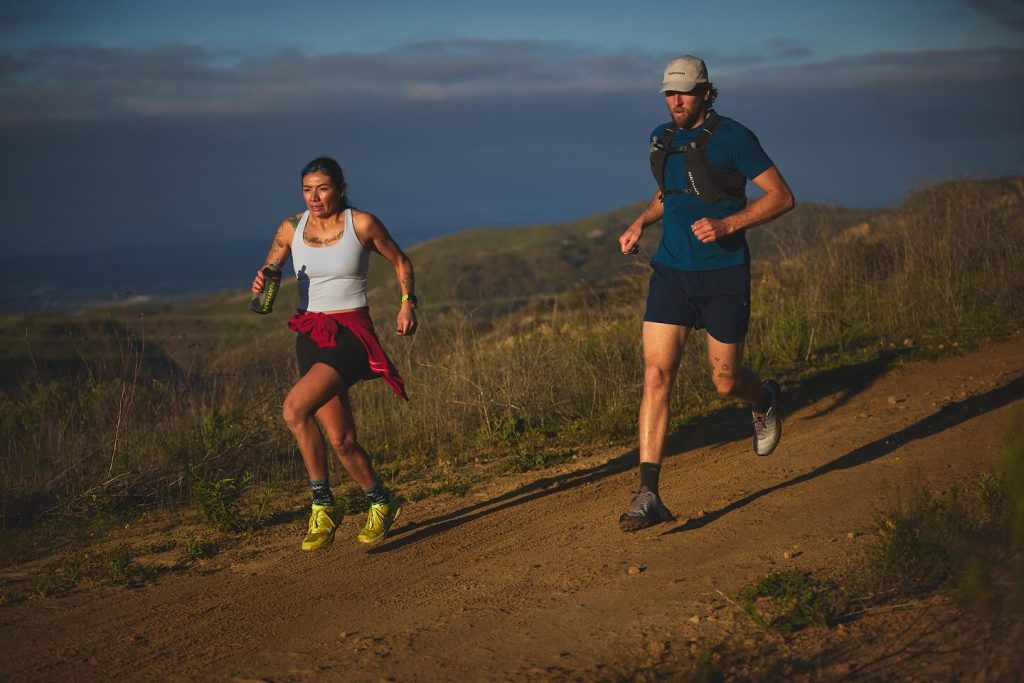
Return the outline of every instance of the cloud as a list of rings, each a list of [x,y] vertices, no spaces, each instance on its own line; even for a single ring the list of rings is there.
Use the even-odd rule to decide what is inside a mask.
[[[812,57],[815,53],[810,44],[801,40],[780,37],[771,39],[765,41],[766,54],[770,58],[781,60],[803,59]]]
[[[1019,0],[967,0],[967,5],[984,14],[994,19],[999,23],[1014,30],[1024,32],[1024,4]]]
[[[96,3],[83,3],[76,0],[33,0],[29,2],[8,2],[0,3],[0,44],[9,39],[19,39],[26,30],[42,29],[60,26],[78,26],[86,17],[94,16]]]
[[[972,82],[997,78],[1024,79],[1024,50],[1004,48],[965,50],[928,50],[912,52],[887,52],[791,65],[774,65],[733,74],[729,84],[801,90],[819,87],[824,89],[932,84],[949,89],[968,86]]]
[[[0,7],[0,30],[17,29],[24,26],[43,22],[48,18],[46,9],[37,3],[8,3]]]
[[[645,94],[656,91],[660,72],[670,55],[629,52],[605,53],[564,43],[523,40],[462,39],[416,42],[371,54],[348,52],[309,54],[293,49],[258,55],[185,45],[168,45],[147,49],[111,48],[83,45],[0,53],[0,87],[6,95],[0,105],[0,123],[96,119],[113,116],[144,117],[225,117],[255,114],[279,114],[300,107],[339,112],[351,111],[372,100],[378,106],[441,102],[464,102],[498,97],[516,99],[556,96]],[[764,41],[758,53],[706,55],[716,82],[727,87],[746,86],[798,89],[928,83],[962,85],[978,79],[1024,73],[1024,50],[1000,49],[887,53],[814,61],[814,49],[804,41],[779,37]]]
[[[642,91],[651,89],[656,79],[649,58],[627,54],[608,54],[555,43],[524,41],[457,40],[413,43],[375,54],[343,53],[310,55],[294,50],[280,51],[266,57],[216,52],[202,47],[168,46],[148,50],[86,46],[52,48],[17,54],[0,54],[0,87],[9,95],[0,107],[1,122],[94,118],[113,114],[162,115],[201,115],[283,111],[298,106],[354,107],[367,96],[382,102],[407,102],[507,96]]]
[[[771,63],[783,62],[808,59],[813,57],[815,53],[810,44],[800,40],[782,37],[777,37],[763,41],[760,51],[726,54],[707,54],[706,61],[714,66],[735,67],[744,67],[759,66]]]

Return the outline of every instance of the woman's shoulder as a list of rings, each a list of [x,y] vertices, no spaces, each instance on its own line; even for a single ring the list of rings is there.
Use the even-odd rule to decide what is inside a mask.
[[[379,219],[373,213],[350,207],[348,210],[351,212],[353,221],[356,222],[378,221]]]
[[[279,231],[284,231],[293,233],[298,226],[305,212],[300,212],[287,217],[282,220],[279,226]]]
[[[376,229],[382,225],[380,220],[375,214],[357,209],[350,208],[353,224],[358,232],[362,234]]]

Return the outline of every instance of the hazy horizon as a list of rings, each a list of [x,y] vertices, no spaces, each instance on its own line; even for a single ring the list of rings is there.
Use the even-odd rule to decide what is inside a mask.
[[[750,126],[792,186],[798,200],[860,207],[892,207],[916,187],[949,178],[1024,175],[1024,8],[998,0],[943,0],[822,5],[804,0],[784,0],[769,7],[745,0],[699,12],[700,31],[679,31],[699,16],[668,0],[640,0],[627,6],[527,1],[513,6],[458,1],[430,7],[403,0],[383,6],[324,6],[312,16],[269,2],[153,2],[42,0],[0,12],[0,147],[0,203],[9,222],[4,254],[13,255],[128,245],[180,245],[249,237],[269,239],[281,218],[302,208],[297,173],[310,158],[327,154],[343,163],[355,204],[380,216],[404,246],[464,228],[560,222],[621,207],[654,194],[647,161],[649,131],[668,118],[659,86],[665,63],[682,51],[702,55],[721,94],[716,109]]]

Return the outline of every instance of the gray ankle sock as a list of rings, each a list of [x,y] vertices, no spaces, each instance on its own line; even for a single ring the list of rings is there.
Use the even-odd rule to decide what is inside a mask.
[[[313,492],[313,504],[318,505],[333,505],[334,501],[327,476],[322,479],[316,480],[310,480],[311,487]]]
[[[364,494],[373,504],[388,504],[391,498],[389,493],[379,481],[369,489],[364,490]]]

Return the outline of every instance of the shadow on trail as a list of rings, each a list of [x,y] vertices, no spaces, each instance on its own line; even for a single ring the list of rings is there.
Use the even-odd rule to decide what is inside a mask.
[[[986,393],[977,395],[945,406],[937,412],[895,433],[864,445],[807,473],[750,494],[718,510],[690,520],[663,533],[663,535],[698,529],[711,523],[730,513],[774,492],[806,482],[831,472],[852,468],[888,455],[910,442],[934,435],[977,416],[999,408],[1024,397],[1024,376]]]
[[[871,386],[877,378],[891,370],[907,352],[902,350],[883,351],[876,359],[860,363],[824,371],[816,374],[788,391],[784,402],[785,412],[790,413],[796,408],[804,407],[835,393],[840,390],[829,406],[807,416],[802,419],[814,419],[822,417],[847,404],[856,396]]]
[[[494,513],[606,478],[636,467],[638,463],[638,450],[633,449],[601,464],[573,472],[540,478],[491,499],[485,500],[424,521],[399,527],[389,535],[390,541],[367,551],[371,553],[387,552],[423,540]],[[836,392],[837,387],[843,387],[842,393],[830,409],[834,409],[869,387],[873,381],[892,368],[900,352],[890,352],[870,361],[823,372],[788,390],[786,396],[786,412],[812,404]],[[689,422],[668,436],[665,446],[666,458],[672,458],[690,451],[731,442],[739,438],[749,438],[749,412],[735,407],[728,407]]]
[[[560,475],[541,478],[499,496],[396,530],[390,537],[396,539],[381,546],[368,550],[369,553],[386,552],[422,540],[493,513],[538,499],[554,493],[565,491],[629,469],[636,466],[638,453],[635,449],[597,466]]]

